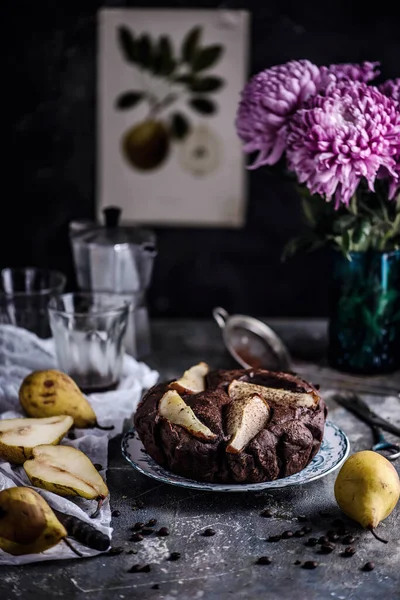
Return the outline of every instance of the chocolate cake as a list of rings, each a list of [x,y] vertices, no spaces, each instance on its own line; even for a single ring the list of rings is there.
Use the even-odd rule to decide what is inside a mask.
[[[185,477],[202,481],[230,483],[253,483],[283,478],[298,472],[307,466],[320,448],[324,431],[327,409],[316,388],[293,374],[273,372],[260,369],[218,370],[209,372],[208,367],[204,362],[187,370],[181,379],[157,384],[147,392],[140,403],[134,417],[134,424],[148,454],[163,467]]]

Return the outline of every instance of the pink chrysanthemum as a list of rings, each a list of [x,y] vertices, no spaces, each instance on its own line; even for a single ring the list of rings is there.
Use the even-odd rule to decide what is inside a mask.
[[[272,165],[278,162],[285,150],[287,125],[294,112],[312,95],[316,93],[320,77],[320,72],[318,67],[307,60],[299,60],[272,67],[254,76],[246,86],[243,91],[237,114],[236,125],[238,135],[244,143],[243,149],[246,153],[259,152],[258,156],[251,168],[256,168],[262,165]]]
[[[348,204],[363,177],[372,192],[377,174],[387,173],[397,182],[395,155],[400,151],[400,115],[393,100],[383,95],[378,89],[362,83],[350,84],[343,82],[331,88],[328,94],[315,96],[308,101],[307,107],[300,109],[290,122],[287,140],[287,156],[289,168],[294,171],[301,183],[305,183],[312,194],[318,194],[330,201],[334,195],[337,207],[340,203]]]
[[[370,62],[366,61],[360,64],[354,63],[332,64],[327,67],[321,67],[321,75],[323,76],[327,74],[334,75],[336,82],[342,81],[361,82],[366,83],[376,78],[381,73],[378,69],[380,62]]]
[[[379,86],[379,90],[385,95],[393,99],[398,104],[400,104],[400,78],[392,80],[388,80]]]

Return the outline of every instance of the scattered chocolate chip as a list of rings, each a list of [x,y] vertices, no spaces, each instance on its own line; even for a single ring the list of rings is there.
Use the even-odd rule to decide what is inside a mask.
[[[119,510],[113,510],[111,514],[112,514],[113,517],[119,517],[121,513],[120,512]]]
[[[318,564],[316,561],[306,561],[302,566],[302,568],[311,570],[317,568]]]
[[[275,535],[273,536],[269,536],[267,539],[268,542],[277,542],[281,540],[281,536],[279,535]]]
[[[331,514],[329,512],[321,510],[320,512],[319,510],[319,515],[324,518],[330,518],[331,516]]]
[[[374,570],[375,566],[376,565],[372,562],[366,562],[362,568],[363,571],[370,571]]]
[[[340,537],[345,536],[350,534],[349,530],[344,527],[337,529],[337,532]]]
[[[171,552],[170,556],[169,556],[168,560],[172,561],[176,561],[180,559],[181,555],[179,552]]]
[[[302,530],[305,533],[303,534],[308,534],[312,532],[312,528],[308,526],[307,527],[303,527]]]
[[[139,531],[144,527],[144,523],[140,522],[136,522],[132,528],[132,531]]]
[[[126,552],[126,553],[130,555],[137,554],[137,550],[135,550],[131,549]]]
[[[343,538],[342,543],[346,545],[350,545],[354,543],[355,542],[355,538],[351,535],[348,535]]]
[[[301,530],[298,530],[294,532],[294,536],[298,538],[301,537],[302,537],[306,534],[305,533],[303,529],[299,529]]]
[[[325,544],[329,543],[329,541],[328,537],[324,536],[322,536],[318,539],[318,543],[321,544]]]
[[[336,533],[334,532],[332,532],[328,535],[329,541],[334,542],[338,541],[340,536]]]
[[[118,555],[124,552],[124,548],[122,547],[112,547],[108,552],[109,555]]]
[[[103,466],[101,464],[95,463],[93,466],[95,467],[97,471],[101,471],[103,470]]]
[[[270,557],[266,556],[260,556],[256,562],[256,564],[263,565],[268,565],[272,563],[272,559]]]
[[[311,547],[315,547],[318,543],[318,539],[314,537],[312,537],[308,539],[305,545]]]
[[[202,534],[203,536],[208,537],[214,536],[216,533],[216,531],[215,530],[211,528],[207,528]]]
[[[316,390],[320,390],[320,386],[321,388],[320,384],[313,384]]]
[[[292,531],[288,530],[289,531],[284,531],[281,536],[282,538],[283,539],[287,539],[292,538],[294,534],[293,533]]]
[[[320,548],[320,552],[324,554],[328,554],[334,551],[335,547],[335,545],[331,543],[327,543],[329,544],[322,544]]]
[[[131,536],[130,541],[137,542],[139,542],[143,540],[144,538],[144,536],[139,533],[136,533]]]
[[[170,533],[168,528],[167,527],[163,527],[159,529],[157,533],[159,536],[164,537],[168,536]]]
[[[76,438],[76,434],[72,431],[69,431],[67,435],[68,439],[73,440],[77,439]]]
[[[141,500],[136,500],[135,503],[138,509],[139,508],[143,508],[144,506],[144,502]]]
[[[128,571],[129,573],[133,573],[150,572],[151,568],[149,564],[141,565],[143,564],[134,564]]]
[[[308,522],[309,520],[309,518],[304,515],[298,515],[297,518],[298,521],[301,522]]]
[[[154,519],[150,519],[147,524],[148,527],[154,527],[157,523],[157,519],[153,518]]]
[[[356,552],[355,548],[350,546],[351,547],[347,547],[341,554],[341,556],[346,557],[352,557]]]
[[[270,509],[264,509],[260,514],[261,517],[270,518],[274,515],[273,514]]]
[[[295,562],[294,560],[294,565],[300,565],[301,563],[301,561],[300,560],[296,560]]]
[[[161,589],[160,588],[159,584],[155,584],[150,588],[152,589],[157,590]]]
[[[150,535],[154,533],[154,529],[151,527],[144,526],[141,530],[141,534],[144,535]]]

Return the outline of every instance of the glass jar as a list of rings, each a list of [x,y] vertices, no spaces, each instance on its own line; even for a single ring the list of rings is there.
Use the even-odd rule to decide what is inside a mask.
[[[387,253],[376,251],[350,253],[350,261],[337,252],[333,263],[332,284],[329,329],[329,339],[328,358],[331,366],[340,370],[360,374],[377,374],[393,372],[400,367],[400,250]]]

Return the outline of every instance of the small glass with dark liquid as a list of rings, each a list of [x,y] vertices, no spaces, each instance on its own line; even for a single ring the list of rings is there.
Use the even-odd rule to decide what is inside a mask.
[[[131,304],[121,295],[109,293],[75,293],[62,295],[52,299],[49,305],[49,312],[50,324],[55,344],[58,368],[72,377],[83,392],[88,393],[108,391],[116,388],[120,380],[128,319],[131,308]]]

